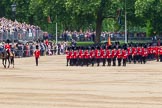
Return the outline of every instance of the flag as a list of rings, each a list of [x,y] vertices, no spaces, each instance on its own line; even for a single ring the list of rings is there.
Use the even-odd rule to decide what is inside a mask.
[[[107,40],[108,46],[109,46],[113,45],[111,43],[111,38],[112,37],[108,36],[108,42]]]
[[[51,19],[49,15],[47,19],[48,23],[51,23]]]

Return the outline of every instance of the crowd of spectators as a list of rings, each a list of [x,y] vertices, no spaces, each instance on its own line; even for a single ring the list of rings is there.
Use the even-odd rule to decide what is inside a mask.
[[[1,52],[4,48],[4,45],[6,41],[6,40],[10,40],[11,49],[14,50],[15,54],[15,56],[19,58],[24,57],[29,57],[33,56],[33,52],[35,51],[36,47],[36,45],[38,45],[41,53],[41,56],[50,55],[60,55],[65,53],[65,48],[66,50],[67,43],[63,41],[56,44],[52,41],[49,41],[48,38],[48,34],[47,32],[43,32],[42,34],[42,38],[37,37],[37,40],[36,38],[37,34],[37,30],[41,30],[42,29],[38,26],[31,25],[24,22],[25,23],[21,23],[15,20],[15,21],[10,20],[3,17],[4,18],[0,18],[0,42],[1,40],[0,47]],[[18,34],[14,34],[14,36],[18,36],[13,38],[16,39],[18,40],[16,42],[15,39],[12,43],[12,37],[9,36],[13,36],[13,34],[13,33],[17,33]],[[31,38],[30,42],[27,38],[29,37],[33,37],[35,38]],[[27,34],[29,35],[26,35]]]
[[[34,39],[38,35],[37,32],[39,30],[40,30],[42,29],[38,26],[31,25],[26,23],[25,22],[21,23],[15,20],[16,21],[9,20],[11,19],[7,19],[3,17],[1,18],[0,19],[0,39],[1,41],[12,38],[12,37],[9,36],[13,34],[13,33],[17,33],[16,34],[14,38],[15,39],[21,40],[26,39],[30,37]],[[26,37],[27,36],[29,37]]]
[[[76,32],[78,31],[64,31],[62,34],[61,38],[65,40],[63,41],[69,41],[73,40],[78,41],[94,41],[95,39],[96,33],[97,32],[88,30],[86,31],[83,32],[83,31]],[[124,40],[125,33],[123,32],[108,32],[104,31],[106,32],[101,32],[101,34],[100,38],[102,41],[106,41],[108,38],[109,35],[112,39],[116,40],[114,39],[121,39],[123,38]],[[128,33],[128,36],[131,38],[138,38],[142,37],[140,38],[145,38],[146,36],[146,34],[144,33],[135,33],[137,34],[133,33]]]
[[[67,47],[67,43],[65,42],[58,42],[58,44],[55,44],[54,42],[46,40],[38,42],[36,42],[32,41],[34,42],[30,41],[29,43],[28,41],[24,42],[18,42],[14,44],[15,45],[10,44],[11,46],[11,50],[14,51],[15,55],[15,57],[19,58],[26,57],[31,57],[33,56],[33,52],[36,50],[36,46],[38,45],[40,50],[41,56],[46,56],[46,55],[50,56],[55,55],[61,55],[65,54],[66,49]],[[3,44],[0,44],[0,52],[4,50],[4,47],[5,43],[1,43]]]

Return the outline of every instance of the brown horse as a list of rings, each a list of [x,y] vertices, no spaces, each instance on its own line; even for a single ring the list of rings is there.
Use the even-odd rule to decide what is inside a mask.
[[[14,69],[14,53],[12,51],[6,50],[8,51],[4,50],[1,52],[2,63],[4,67],[4,68],[8,67],[9,69],[10,65],[11,64],[12,64]],[[8,62],[8,66],[7,66],[7,62]]]

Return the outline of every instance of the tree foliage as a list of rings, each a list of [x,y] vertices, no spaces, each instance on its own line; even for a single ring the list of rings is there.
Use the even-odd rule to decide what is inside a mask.
[[[155,32],[159,34],[161,31],[162,33],[161,29],[162,23],[159,22],[162,22],[162,0],[137,0],[135,4],[135,12],[136,16],[138,16],[144,19],[145,23],[145,24],[148,28],[148,21],[150,21],[149,24],[152,29],[146,31],[152,32],[147,34],[153,35],[154,31]]]
[[[132,28],[137,27],[137,28],[144,27],[146,28],[146,31],[148,35],[152,35],[153,32],[159,33],[162,32],[161,29],[162,24],[159,22],[162,22],[162,0],[1,0],[0,5],[0,17],[5,17],[11,19],[13,19],[11,8],[11,4],[16,3],[17,7],[16,12],[16,19],[21,22],[25,22],[36,25],[41,26],[42,29],[47,31],[53,34],[55,34],[55,24],[57,21],[59,29],[59,33],[63,32],[64,30],[68,30],[72,31],[76,30],[78,31],[82,30],[86,30],[90,28],[96,31],[96,38],[95,42],[98,43],[100,42],[100,37],[101,31],[116,31],[123,30],[124,27],[125,9],[127,13],[127,20],[128,28]],[[50,17],[52,23],[48,23],[47,18]],[[120,18],[120,25],[119,22],[119,16]],[[126,10],[125,8],[126,5]],[[120,15],[119,13],[120,10]]]

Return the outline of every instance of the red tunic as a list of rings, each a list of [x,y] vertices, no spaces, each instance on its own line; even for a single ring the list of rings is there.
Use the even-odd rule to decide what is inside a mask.
[[[10,45],[8,44],[6,44],[5,47],[6,50],[10,50]]]
[[[148,55],[148,51],[145,47],[142,51],[142,56],[145,57]]]
[[[130,47],[128,47],[127,52],[128,50],[128,55],[132,55],[132,48]]]
[[[103,58],[104,58],[104,50],[102,49],[100,49],[100,57]]]
[[[90,58],[94,58],[95,56],[95,52],[96,51],[92,50],[90,52]]]
[[[39,58],[40,54],[40,50],[36,50],[34,53],[36,58]]]
[[[126,50],[122,50],[122,57],[123,59],[127,59],[128,55]]]
[[[83,58],[83,51],[81,50],[79,50],[79,52],[78,56],[80,59]]]
[[[143,48],[139,47],[137,49],[137,55],[142,55],[142,49]]]
[[[118,49],[117,52],[117,58],[122,58],[122,53],[121,49]]]
[[[84,58],[86,59],[90,58],[90,56],[88,52],[88,51],[87,49],[84,53]]]
[[[106,58],[111,58],[111,50],[106,50]]]
[[[96,59],[99,59],[100,57],[100,50],[95,50],[95,55]]]
[[[162,48],[160,48],[159,51],[159,55],[162,55]]]
[[[114,48],[112,51],[111,57],[112,55],[112,59],[113,58],[117,56],[116,50]]]
[[[76,59],[77,57],[77,51],[74,51],[73,54],[73,58]]]
[[[137,49],[138,48],[134,47],[132,49],[132,54],[133,56],[137,55]]]

